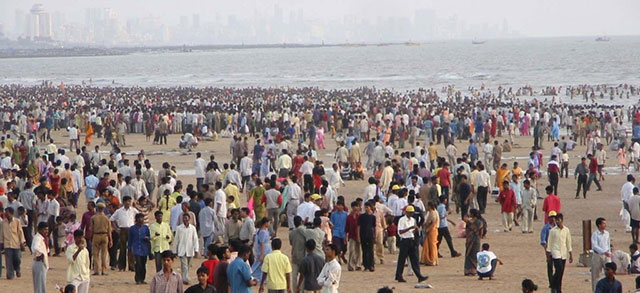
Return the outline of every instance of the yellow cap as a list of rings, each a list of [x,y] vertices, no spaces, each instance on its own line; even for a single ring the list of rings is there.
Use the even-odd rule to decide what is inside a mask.
[[[399,190],[402,188],[398,185],[394,185],[392,188],[392,190]]]
[[[99,202],[97,205],[98,208],[105,208],[106,206],[104,202]]]
[[[415,208],[411,205],[409,205],[405,208],[405,212],[415,212]]]
[[[312,200],[317,200],[322,199],[322,196],[318,194],[312,194],[311,197]]]
[[[551,211],[548,213],[548,217],[553,217],[557,216],[557,213],[555,211]]]

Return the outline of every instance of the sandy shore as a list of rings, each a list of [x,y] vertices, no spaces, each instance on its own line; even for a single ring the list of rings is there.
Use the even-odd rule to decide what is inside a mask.
[[[440,265],[435,267],[421,266],[421,271],[430,277],[428,281],[439,292],[457,292],[474,288],[473,292],[519,292],[522,279],[529,278],[539,285],[540,291],[546,291],[547,286],[545,254],[539,244],[539,232],[543,224],[540,220],[534,223],[534,234],[521,234],[518,226],[510,233],[502,233],[500,209],[497,203],[490,201],[485,215],[489,228],[485,242],[491,243],[491,248],[505,264],[497,268],[494,280],[479,281],[474,277],[463,277],[463,258],[450,258],[448,249],[444,243]],[[565,292],[588,292],[590,288],[590,269],[576,266],[578,257],[582,250],[582,220],[594,220],[601,215],[607,219],[612,242],[617,249],[626,251],[631,241],[630,234],[626,233],[618,215],[620,210],[620,189],[625,180],[625,175],[619,173],[614,153],[608,152],[607,170],[612,170],[603,183],[603,192],[590,191],[585,199],[574,199],[575,183],[573,177],[560,179],[559,193],[565,217],[565,225],[570,228],[573,239],[574,264],[567,264],[563,284]],[[370,293],[383,286],[395,287],[397,292],[418,291],[412,287],[417,283],[415,277],[407,277],[408,283],[400,284],[394,281],[396,255],[386,255],[384,265],[376,264],[376,272],[349,272],[344,267],[339,291],[362,290]],[[188,154],[177,150],[178,135],[171,135],[166,146],[151,145],[142,134],[127,135],[128,146],[122,149],[134,157],[140,149],[144,149],[154,168],[158,170],[162,162],[168,161],[184,174],[192,174],[195,153]],[[122,272],[110,271],[108,276],[91,276],[91,292],[149,292],[149,285],[135,285],[133,272]],[[22,278],[8,281],[1,275],[2,292],[32,291],[31,274],[32,259],[27,249],[22,258]],[[197,149],[205,158],[214,153],[218,162],[225,162],[230,159],[229,148],[230,138],[212,142],[202,142]],[[52,293],[56,284],[63,286],[66,282],[66,261],[64,257],[50,257],[51,268],[48,274],[47,289]],[[516,146],[511,153],[503,153],[504,157],[517,158],[521,166],[525,166],[528,153],[532,144],[532,137],[517,137]],[[347,181],[346,186],[339,191],[350,202],[362,194],[366,181]],[[328,138],[327,149],[318,151],[319,157],[327,163],[332,162],[332,155],[336,143]],[[626,292],[634,287],[634,276],[618,276]],[[290,249],[286,228],[281,228],[278,234],[284,241],[283,251],[289,255]],[[584,147],[579,147],[571,153],[570,171],[579,160],[575,157],[584,154]],[[59,147],[68,147],[67,134],[55,133],[55,140]],[[195,271],[203,259],[195,259],[192,263],[190,275],[195,282]],[[464,239],[454,238],[454,247],[464,253]],[[195,183],[194,175],[179,175],[179,179],[186,183]],[[150,261],[147,265],[147,282],[151,281],[154,271],[153,265]],[[81,196],[78,213],[79,217],[86,209],[86,200]],[[543,151],[547,163],[551,143],[545,142]],[[457,145],[460,153],[467,150],[467,142],[461,142]],[[544,190],[548,179],[539,180],[540,191]],[[454,213],[449,217],[456,222],[460,222],[460,216]],[[179,271],[179,262],[175,262],[174,269]],[[444,148],[439,145],[439,152],[444,155]],[[538,201],[538,208],[542,207],[542,201]],[[101,144],[103,139],[93,140]],[[512,160],[506,160],[511,167]]]

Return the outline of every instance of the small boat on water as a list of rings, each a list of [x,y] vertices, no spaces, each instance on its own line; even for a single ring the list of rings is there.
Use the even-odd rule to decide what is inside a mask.
[[[405,45],[408,46],[421,46],[421,43],[415,42],[405,42]]]
[[[601,37],[597,37],[595,40],[595,41],[600,42],[606,42],[610,41],[610,38],[606,36],[599,36]]]
[[[473,41],[472,39],[472,44],[475,45],[480,45],[485,43],[485,41],[483,40],[478,40],[474,39]]]

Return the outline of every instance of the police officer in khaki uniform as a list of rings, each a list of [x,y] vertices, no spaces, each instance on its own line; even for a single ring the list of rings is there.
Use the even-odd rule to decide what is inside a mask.
[[[94,275],[100,275],[98,274],[106,275],[105,271],[107,268],[108,260],[108,247],[112,247],[112,237],[111,239],[112,229],[110,219],[105,215],[104,210],[106,206],[103,202],[97,203],[97,212],[91,219],[91,224],[93,232],[92,243],[92,247],[94,266],[93,264],[94,271]]]

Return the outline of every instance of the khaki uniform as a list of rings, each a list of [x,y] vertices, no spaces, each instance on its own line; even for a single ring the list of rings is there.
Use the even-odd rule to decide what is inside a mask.
[[[92,241],[92,258],[94,262],[93,266],[96,273],[103,273],[107,269],[108,259],[108,239],[112,232],[111,224],[109,218],[103,213],[98,213],[91,218],[91,225],[93,234]]]

